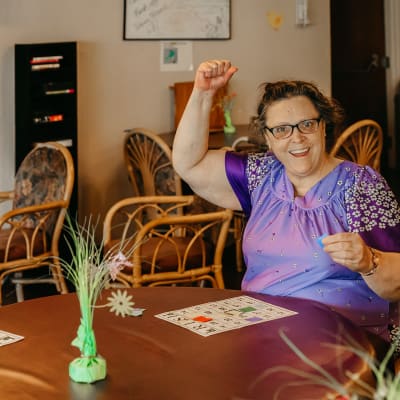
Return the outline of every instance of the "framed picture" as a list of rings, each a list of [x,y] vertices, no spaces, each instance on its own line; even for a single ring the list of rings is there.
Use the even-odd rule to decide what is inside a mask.
[[[124,21],[123,40],[225,40],[230,39],[230,27],[231,21],[230,0],[124,0]]]

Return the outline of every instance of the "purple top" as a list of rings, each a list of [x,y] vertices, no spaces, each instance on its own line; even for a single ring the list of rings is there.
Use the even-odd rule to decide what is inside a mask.
[[[225,164],[228,179],[242,206],[248,220],[243,236],[243,252],[247,268],[242,284],[242,289],[267,294],[307,298],[327,304],[356,323],[388,339],[389,303],[378,296],[368,287],[361,275],[333,261],[319,245],[317,239],[324,234],[332,234],[345,231],[359,233],[368,245],[384,251],[400,252],[400,208],[395,196],[382,176],[368,166],[363,167],[349,161],[344,161],[308,191],[304,197],[295,197],[293,188],[280,161],[271,153],[248,154],[227,152]]]

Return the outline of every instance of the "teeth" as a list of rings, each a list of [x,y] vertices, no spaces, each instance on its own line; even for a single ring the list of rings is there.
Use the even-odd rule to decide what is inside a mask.
[[[309,148],[303,148],[305,149],[291,150],[290,153],[293,154],[298,154],[303,153],[309,150],[307,149]]]

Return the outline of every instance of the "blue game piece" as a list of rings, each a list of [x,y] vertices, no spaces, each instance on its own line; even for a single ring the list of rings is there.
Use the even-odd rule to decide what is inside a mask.
[[[329,234],[325,233],[316,239],[320,247],[323,248],[324,246],[322,242],[322,239],[328,236],[328,235]]]

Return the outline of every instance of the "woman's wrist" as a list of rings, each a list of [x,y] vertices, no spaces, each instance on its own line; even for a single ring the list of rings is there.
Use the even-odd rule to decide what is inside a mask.
[[[375,274],[375,273],[379,267],[379,256],[376,250],[370,247],[368,247],[370,254],[370,264],[371,266],[369,270],[363,273],[361,273],[362,276],[366,276],[367,277],[372,275]]]

